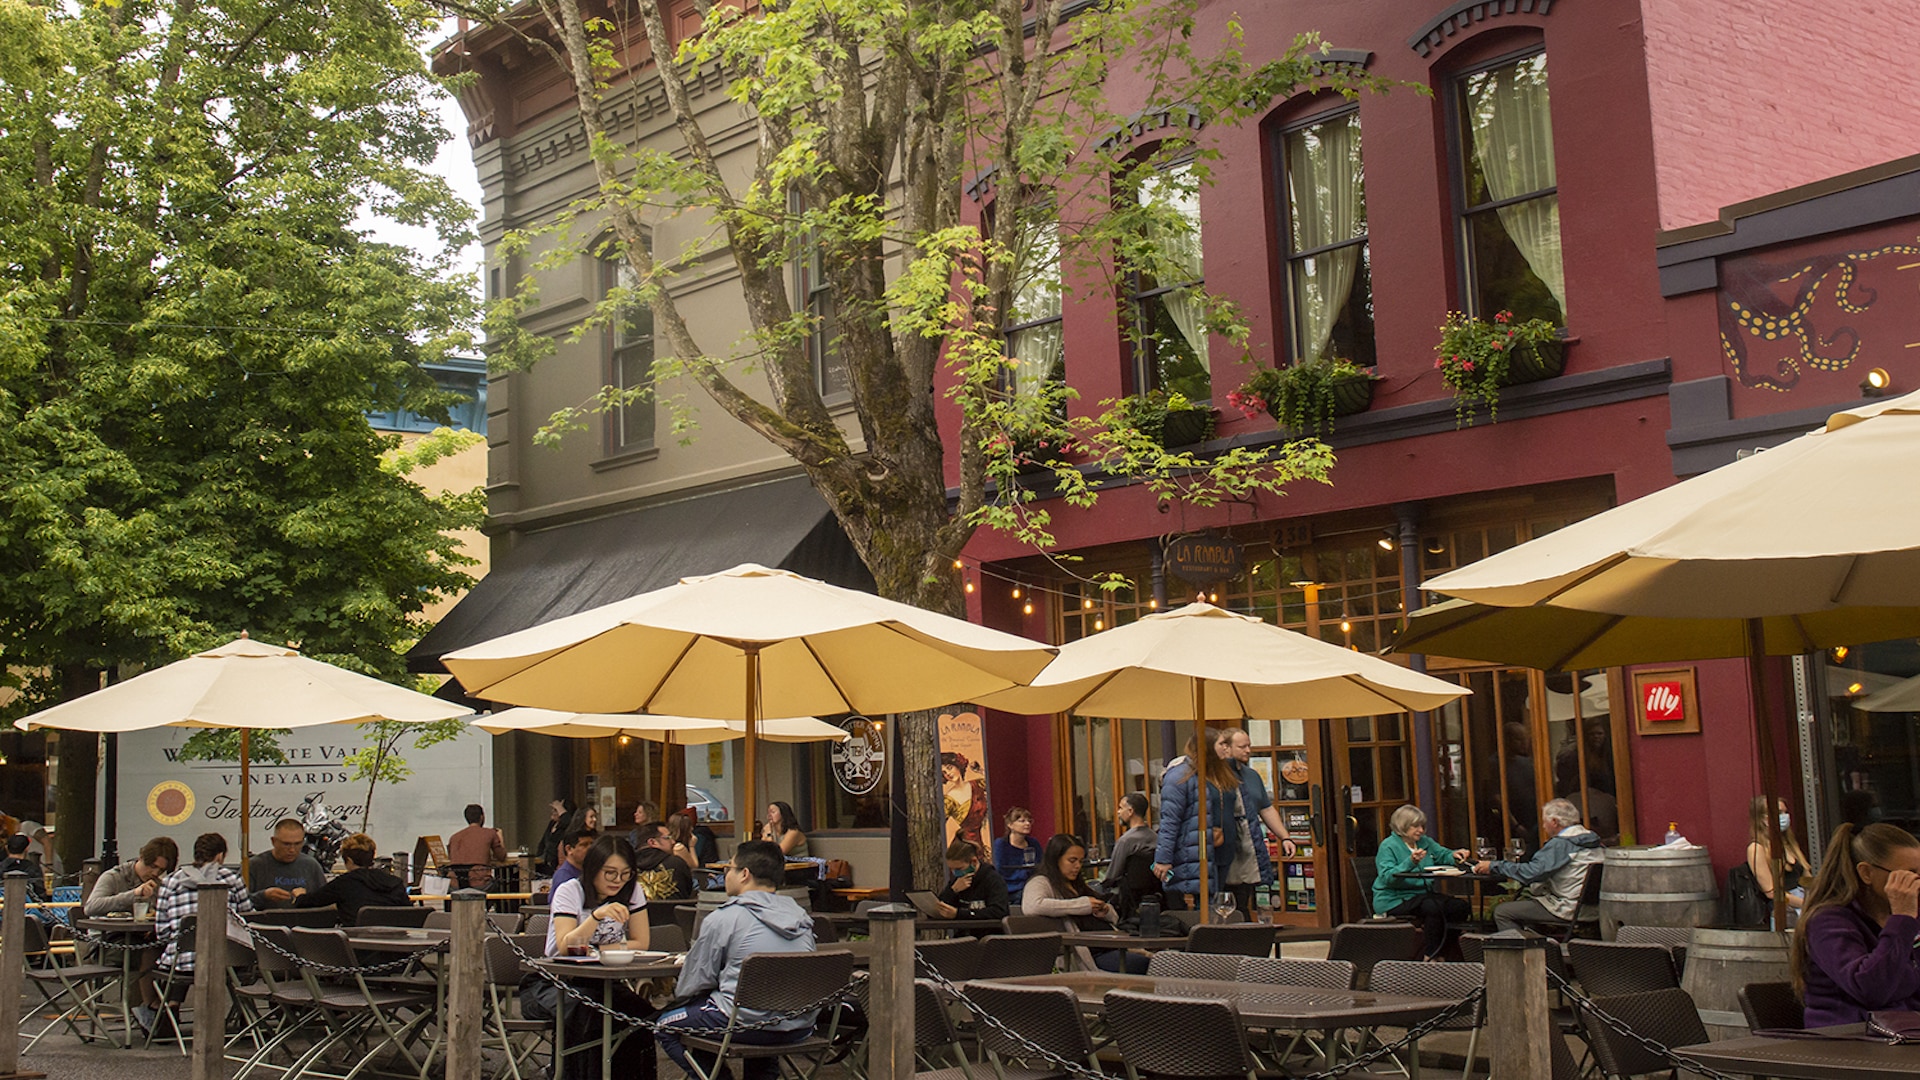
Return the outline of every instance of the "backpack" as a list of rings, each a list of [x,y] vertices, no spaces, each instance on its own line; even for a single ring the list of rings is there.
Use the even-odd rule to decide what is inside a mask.
[[[1730,869],[1728,875],[1725,917],[1729,925],[1747,927],[1766,927],[1771,925],[1771,905],[1758,885],[1756,875],[1744,861]]]

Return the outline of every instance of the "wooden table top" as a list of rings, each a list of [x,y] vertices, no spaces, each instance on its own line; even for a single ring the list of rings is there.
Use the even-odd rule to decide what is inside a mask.
[[[74,924],[77,928],[97,932],[136,934],[151,934],[155,932],[156,923],[154,919],[135,920],[129,917],[123,918],[93,917],[75,919]]]
[[[1063,945],[1069,948],[1080,947],[1099,949],[1113,949],[1118,948],[1145,951],[1176,950],[1184,948],[1187,943],[1187,937],[1166,935],[1151,938],[1120,931],[1083,931],[1063,934]]]
[[[451,929],[407,929],[400,933],[367,933],[368,930],[380,930],[374,927],[345,928],[349,945],[357,951],[410,952],[433,948],[451,940],[452,933]]]
[[[1761,1036],[1748,1037],[1678,1048],[1674,1053],[1719,1070],[1742,1074],[1758,1074],[1776,1078],[1806,1080],[1852,1080],[1859,1077],[1920,1075],[1920,1044],[1893,1045],[1855,1040],[1784,1039]],[[1856,1035],[1865,1032],[1862,1024],[1815,1029],[1826,1033]]]
[[[1109,990],[1123,990],[1150,993],[1164,997],[1218,999],[1232,1002],[1246,1026],[1287,1030],[1316,1030],[1383,1025],[1401,1026],[1419,1023],[1457,1004],[1451,1000],[1356,991],[1282,986],[1263,983],[1167,978],[1099,972],[1070,972],[993,981],[1021,985],[1063,987],[1073,990],[1085,1010],[1099,1013]]]

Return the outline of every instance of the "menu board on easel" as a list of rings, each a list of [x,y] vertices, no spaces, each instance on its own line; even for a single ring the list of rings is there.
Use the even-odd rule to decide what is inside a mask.
[[[450,861],[442,837],[434,833],[417,837],[412,857],[414,884],[418,884],[420,875],[430,868],[440,869],[449,865]]]

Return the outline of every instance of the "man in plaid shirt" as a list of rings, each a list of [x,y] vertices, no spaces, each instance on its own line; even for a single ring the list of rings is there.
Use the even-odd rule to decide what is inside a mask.
[[[237,873],[221,863],[228,851],[226,839],[219,833],[206,833],[196,838],[193,848],[194,866],[181,868],[168,876],[159,891],[156,903],[156,936],[167,943],[158,967],[169,969],[177,975],[190,975],[194,967],[192,943],[178,935],[182,922],[197,911],[198,889],[202,883],[224,883],[229,889],[229,912],[241,914],[251,913],[254,909],[246,889]],[[156,1011],[143,1004],[134,1011],[142,1026],[151,1027]]]

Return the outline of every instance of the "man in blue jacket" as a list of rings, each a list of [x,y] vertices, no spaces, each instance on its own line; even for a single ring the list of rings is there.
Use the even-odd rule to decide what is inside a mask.
[[[659,1015],[658,1045],[690,1076],[713,1076],[717,1063],[705,1054],[692,1063],[679,1035],[668,1028],[727,1028],[744,959],[759,952],[812,952],[815,947],[812,919],[792,898],[777,893],[785,874],[786,857],[778,845],[768,841],[740,842],[724,878],[729,900],[708,915],[687,956],[676,986],[676,995],[688,1001]],[[814,1030],[814,1017],[792,1017],[765,1029],[735,1032],[733,1041],[764,1046],[803,1040]],[[756,1058],[745,1061],[745,1080],[777,1080],[778,1058]],[[769,1018],[753,1010],[741,1010],[739,1019],[748,1024]]]
[[[1491,872],[1526,885],[1528,896],[1500,904],[1493,913],[1498,930],[1517,929],[1528,923],[1561,923],[1576,915],[1589,868],[1605,859],[1600,836],[1582,826],[1580,810],[1567,799],[1553,799],[1541,808],[1542,834],[1551,838],[1526,862],[1480,861],[1474,868],[1479,874]]]

